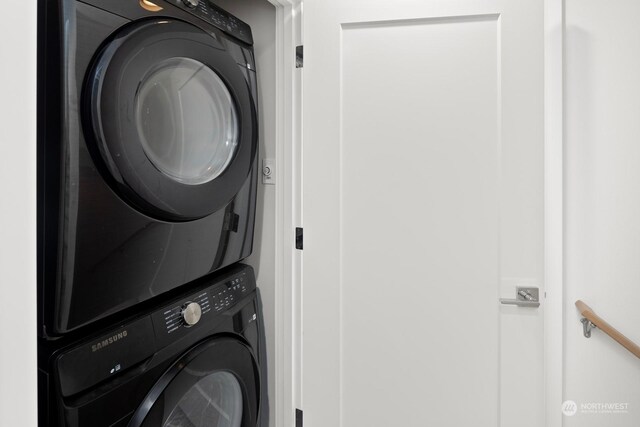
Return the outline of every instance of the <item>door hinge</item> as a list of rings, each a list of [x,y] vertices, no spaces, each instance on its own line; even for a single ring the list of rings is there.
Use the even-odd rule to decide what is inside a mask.
[[[301,250],[303,250],[303,228],[299,227],[297,227],[295,231],[295,245],[296,249]]]
[[[298,427],[303,427],[303,411],[299,409],[296,409],[296,415],[295,426]]]
[[[296,56],[296,68],[303,68],[303,64],[304,60],[303,55],[303,45],[298,45],[300,46],[296,46],[295,54]]]

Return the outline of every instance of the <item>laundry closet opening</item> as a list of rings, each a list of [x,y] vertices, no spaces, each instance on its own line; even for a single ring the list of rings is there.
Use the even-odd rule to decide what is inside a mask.
[[[282,24],[282,2],[162,1],[54,0],[42,3],[38,11],[38,195],[38,287],[39,405],[40,425],[86,425],[97,424],[161,425],[175,419],[158,404],[188,414],[195,414],[190,386],[222,387],[220,396],[230,397],[230,410],[243,425],[266,425],[271,412],[271,424],[281,424],[266,403],[277,401],[276,384],[280,384],[275,347],[278,287],[283,287],[276,267],[284,261],[277,193],[282,201],[277,168],[276,127],[282,117],[282,91],[277,88],[276,61],[283,58],[275,27]],[[223,376],[202,377],[220,370],[236,374],[237,383]],[[262,175],[264,161],[269,162],[271,174]],[[80,399],[81,393],[93,393],[99,387],[90,400]],[[263,306],[267,314],[268,333],[264,329]],[[217,340],[232,334],[235,341]],[[200,354],[217,354],[215,361]],[[199,345],[208,340],[213,350]]]
[[[267,0],[215,0],[214,3],[251,26],[254,42],[254,50],[258,80],[259,139],[259,169],[264,164],[264,160],[276,162],[276,125],[277,121],[276,92],[276,7]],[[276,281],[276,220],[276,185],[266,184],[260,172],[258,189],[253,254],[244,262],[254,267],[257,281],[263,301],[267,348],[269,380],[269,394],[272,407],[275,402],[275,384],[278,374],[275,363]],[[270,425],[275,425],[275,409],[270,410]],[[277,174],[277,165],[273,165],[272,174]]]

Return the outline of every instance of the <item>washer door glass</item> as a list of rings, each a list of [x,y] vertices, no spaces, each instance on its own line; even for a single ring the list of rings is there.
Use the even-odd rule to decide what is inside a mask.
[[[243,410],[243,400],[241,386],[237,379],[233,374],[226,372],[215,372],[205,377],[199,381],[188,390],[171,412],[163,427],[241,427]]]
[[[218,337],[203,342],[190,349],[181,357],[158,379],[136,411],[129,423],[128,427],[255,427],[259,417],[261,384],[260,368],[251,348],[244,342],[228,337]]]
[[[155,66],[142,80],[136,99],[136,122],[140,140],[145,153],[155,167],[168,176],[182,183],[190,185],[199,185],[211,181],[224,172],[234,156],[238,144],[239,130],[238,118],[230,92],[220,77],[208,66],[196,60],[183,57],[177,57],[165,60]]]

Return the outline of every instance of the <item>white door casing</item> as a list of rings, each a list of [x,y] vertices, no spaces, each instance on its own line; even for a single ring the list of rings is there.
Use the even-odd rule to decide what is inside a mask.
[[[444,1],[308,0],[304,8],[303,209],[305,237],[303,278],[302,399],[306,426],[501,426],[542,427],[544,423],[543,309],[499,305],[498,298],[514,298],[516,286],[537,286],[544,294],[544,3],[537,0]]]

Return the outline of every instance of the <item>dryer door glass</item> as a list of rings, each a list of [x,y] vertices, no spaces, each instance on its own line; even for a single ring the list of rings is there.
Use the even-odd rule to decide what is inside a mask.
[[[134,207],[148,215],[162,220],[186,221],[199,219],[222,210],[251,179],[257,160],[257,116],[255,99],[246,75],[246,64],[238,64],[228,47],[230,42],[214,36],[195,26],[179,20],[161,19],[134,22],[117,31],[97,55],[87,77],[83,101],[83,110],[88,146],[98,169],[112,188]]]
[[[199,381],[188,390],[173,409],[163,427],[182,427],[186,426],[201,427],[241,427],[243,402],[241,387],[235,376],[227,372],[216,372],[205,377]]]
[[[146,155],[159,170],[179,182],[190,185],[204,184],[216,178],[227,168],[235,153],[238,142],[239,128],[236,110],[230,93],[223,81],[211,68],[196,60],[183,57],[178,57],[165,60],[156,65],[142,80],[136,99],[135,117],[140,140]]]

